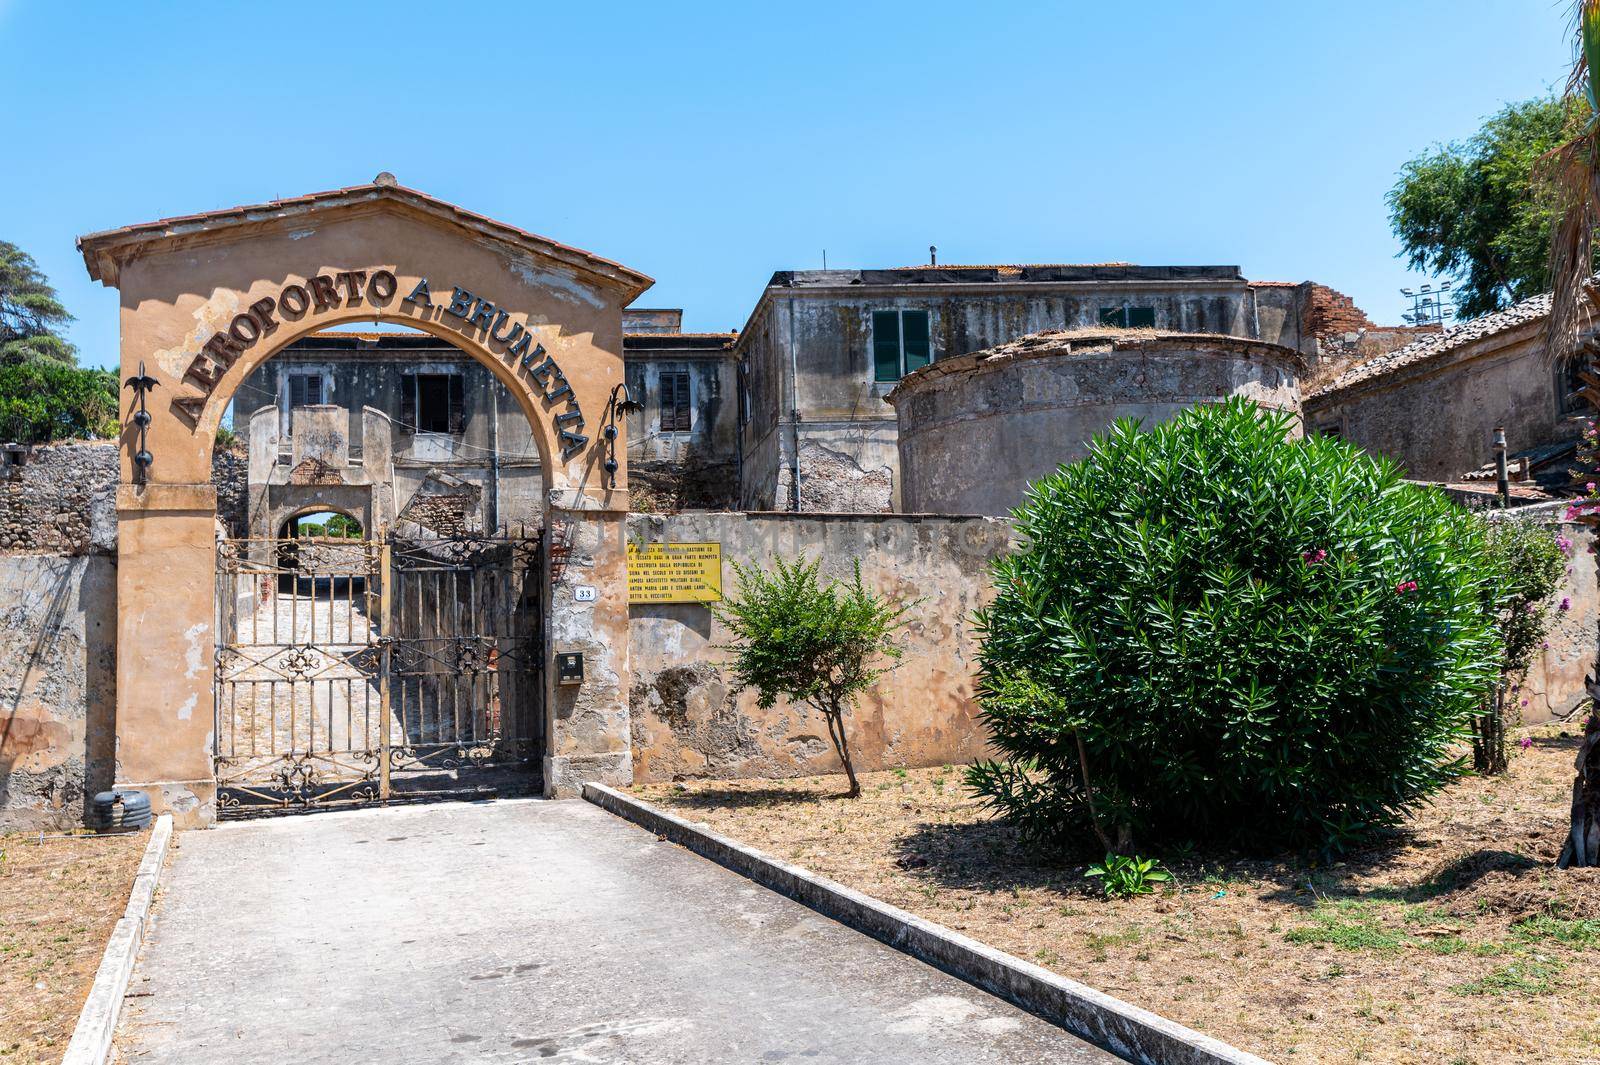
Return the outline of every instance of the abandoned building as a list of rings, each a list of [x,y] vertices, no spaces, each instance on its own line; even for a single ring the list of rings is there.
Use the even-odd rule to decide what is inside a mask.
[[[634,509],[649,512],[732,509],[878,513],[940,508],[903,494],[898,422],[887,396],[901,378],[927,366],[1052,329],[1106,327],[1231,336],[1280,346],[1322,366],[1373,356],[1416,337],[1415,327],[1377,327],[1342,294],[1316,283],[1248,282],[1235,266],[925,266],[883,270],[781,271],[773,276],[741,333],[685,333],[680,308],[628,308],[622,311],[628,457]],[[233,426],[251,448],[251,535],[274,536],[292,517],[326,505],[365,523],[407,521],[407,504],[424,486],[434,502],[457,480],[471,486],[470,512],[451,519],[490,529],[535,518],[541,482],[537,454],[504,386],[456,348],[423,334],[327,333],[302,340],[256,371],[234,400]],[[324,430],[337,408],[349,423],[342,439]]]
[[[541,472],[527,421],[504,386],[462,351],[431,336],[405,333],[322,332],[295,343],[253,372],[240,386],[232,407],[233,433],[249,444],[248,531],[255,539],[282,536],[292,519],[312,511],[347,513],[369,531],[404,520],[438,529],[493,529],[538,519],[542,489]]]
[[[1251,282],[1234,266],[1145,266],[1117,263],[1090,265],[931,266],[875,270],[781,271],[773,275],[733,346],[741,374],[740,498],[743,508],[839,512],[881,512],[919,509],[901,496],[897,421],[887,397],[903,377],[931,363],[980,351],[1049,330],[1109,327],[1223,335],[1285,347],[1310,361],[1390,348],[1415,334],[1375,326],[1344,296],[1318,283]]]
[[[1212,334],[1090,329],[1042,332],[972,354],[943,359],[908,373],[886,397],[897,412],[902,501],[907,512],[1006,515],[1021,502],[1029,484],[1051,473],[1061,464],[1082,458],[1092,437],[1120,418],[1131,418],[1155,425],[1196,404],[1223,402],[1237,395],[1292,416],[1294,433],[1300,433],[1299,380],[1306,363],[1297,351],[1277,344]]]
[[[1303,404],[1309,431],[1336,435],[1398,462],[1413,479],[1477,487],[1493,493],[1494,431],[1503,427],[1515,472],[1524,483],[1558,491],[1570,485],[1569,462],[1588,416],[1577,395],[1577,356],[1558,366],[1547,358],[1543,333],[1551,299],[1543,294],[1442,332],[1437,332],[1354,366],[1319,388],[1309,389]]]
[[[0,685],[0,822],[66,825],[81,817],[86,793],[115,782],[195,826],[240,812],[391,800],[439,786],[452,794],[517,788],[570,797],[585,783],[822,773],[837,765],[820,723],[787,702],[764,708],[722,675],[727,628],[714,609],[733,564],[767,565],[773,557],[859,560],[867,586],[908,606],[905,660],[873,688],[851,721],[861,769],[970,762],[988,743],[973,695],[974,611],[988,596],[987,565],[1012,542],[1006,513],[1028,479],[1077,454],[1085,438],[1122,414],[1158,418],[1189,405],[1243,394],[1293,414],[1303,405],[1306,426],[1394,454],[1421,476],[1452,477],[1482,461],[1495,423],[1529,447],[1572,439],[1563,374],[1535,364],[1533,308],[1439,335],[1373,325],[1346,297],[1314,283],[1249,282],[1236,267],[1004,266],[775,273],[739,333],[687,333],[678,309],[632,307],[652,281],[633,269],[446,203],[383,176],[366,185],[88,234],[78,244],[91,277],[122,292],[123,438],[37,449],[0,481],[0,605],[8,620]],[[1574,609],[1527,685],[1549,716],[1580,692],[1597,598],[1591,562],[1567,578]],[[305,515],[333,511],[351,520],[344,541],[292,539]],[[1445,405],[1463,429],[1427,419],[1433,440],[1402,426],[1404,409]]]

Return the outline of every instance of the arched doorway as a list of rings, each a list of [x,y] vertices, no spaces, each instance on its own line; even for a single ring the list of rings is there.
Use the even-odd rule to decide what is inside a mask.
[[[214,440],[226,406],[250,372],[288,345],[327,327],[368,322],[401,324],[445,340],[488,369],[516,400],[529,423],[544,472],[543,527],[563,529],[564,563],[557,572],[540,560],[544,664],[557,651],[583,656],[580,682],[559,685],[543,670],[544,793],[571,796],[585,779],[624,783],[630,779],[624,520],[627,506],[625,425],[613,441],[599,432],[614,418],[613,397],[622,380],[621,309],[649,285],[649,278],[609,261],[524,232],[400,186],[382,174],[373,184],[92,234],[78,241],[92,277],[121,290],[122,366],[127,381],[122,479],[118,494],[118,783],[143,789],[182,823],[205,823],[215,816],[216,780],[211,762],[218,716],[213,686],[216,648],[226,641],[216,622],[216,492],[208,482]]]
[[[219,816],[442,796],[485,797],[527,793],[539,786],[544,752],[542,471],[531,425],[500,380],[458,348],[418,329],[321,330],[281,349],[237,385],[226,441],[245,458],[219,468],[248,471],[244,486],[218,484],[219,492],[245,501],[224,518],[218,556],[215,765]]]

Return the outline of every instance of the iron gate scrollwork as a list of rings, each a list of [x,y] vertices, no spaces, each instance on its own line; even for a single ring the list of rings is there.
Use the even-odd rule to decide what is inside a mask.
[[[218,553],[215,762],[220,814],[234,816],[279,809],[379,802],[436,795],[515,791],[532,788],[543,741],[542,537],[461,533],[447,536],[221,540]]]

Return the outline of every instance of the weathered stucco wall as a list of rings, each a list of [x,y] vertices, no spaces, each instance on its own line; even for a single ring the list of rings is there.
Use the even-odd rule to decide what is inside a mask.
[[[987,595],[986,563],[1008,548],[1009,523],[990,518],[687,513],[669,516],[629,515],[627,529],[630,542],[719,542],[722,546],[724,588],[734,588],[733,562],[766,566],[772,558],[821,557],[828,572],[845,577],[858,557],[866,583],[895,602],[912,603],[901,642],[906,654],[847,720],[853,755],[861,769],[950,764],[974,760],[985,751],[986,737],[972,696],[977,642],[969,618]],[[781,702],[768,711],[758,708],[753,692],[733,693],[720,668],[728,633],[708,607],[696,605],[636,605],[629,607],[629,659],[633,675],[630,698],[635,782],[704,777],[783,777],[836,771],[839,767],[819,715]]]
[[[1254,338],[1312,354],[1317,342],[1306,330],[1312,285],[1252,285],[1233,267],[1113,267],[970,267],[780,272],[774,276],[735,343],[749,412],[743,428],[742,505],[749,509],[792,508],[795,504],[795,467],[799,465],[799,510],[870,512],[912,508],[900,496],[895,414],[885,399],[896,382],[875,380],[872,323],[875,310],[919,310],[928,312],[931,356],[935,361],[957,357],[1045,330],[1096,327],[1107,311],[1134,310],[1151,315],[1156,329]]]
[[[113,775],[115,691],[115,562],[102,553],[74,556],[0,555],[0,827],[66,827],[82,822],[86,795],[110,787]]]
[[[1562,377],[1543,355],[1543,316],[1527,316],[1524,322],[1466,342],[1450,339],[1454,334],[1419,342],[1416,357],[1407,348],[1394,353],[1400,364],[1383,370],[1383,360],[1375,361],[1371,371],[1355,370],[1334,387],[1306,396],[1304,403],[1308,431],[1336,433],[1367,450],[1397,460],[1412,478],[1450,481],[1493,460],[1493,429],[1504,426],[1512,452],[1578,437],[1583,419],[1568,416],[1561,410]],[[1447,349],[1431,355],[1426,348],[1435,343]]]
[[[656,512],[731,509],[738,505],[739,416],[737,368],[731,353],[731,334],[689,334],[657,332],[624,337],[625,374],[630,394],[640,408],[627,415],[628,471],[632,509]],[[663,375],[687,374],[689,426],[664,413]]]
[[[1568,570],[1561,587],[1555,593],[1554,623],[1546,641],[1547,646],[1537,654],[1517,699],[1523,722],[1530,725],[1569,716],[1588,698],[1583,681],[1593,671],[1600,644],[1600,585],[1597,580],[1594,532],[1589,527],[1561,521],[1565,503],[1510,512],[1498,520],[1531,520],[1547,528],[1552,536],[1561,535],[1572,542]],[[1565,610],[1559,609],[1562,601],[1568,603]]]
[[[1298,354],[1288,349],[1250,340],[1189,334],[1085,331],[1041,334],[969,356],[942,361],[905,377],[890,397],[898,412],[902,507],[909,512],[934,513],[1005,514],[1021,503],[1028,484],[1083,456],[1091,438],[1119,418],[1137,418],[1152,426],[1193,406],[1241,396],[1299,417]]]

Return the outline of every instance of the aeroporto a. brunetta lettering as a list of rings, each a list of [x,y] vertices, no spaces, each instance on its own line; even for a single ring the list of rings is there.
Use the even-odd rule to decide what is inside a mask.
[[[304,283],[287,283],[276,296],[258,299],[205,342],[186,367],[183,382],[201,394],[175,397],[173,407],[192,429],[198,425],[208,399],[224,375],[246,351],[278,328],[281,319],[296,321],[308,314],[369,303],[380,308],[392,302],[398,290],[398,279],[391,270],[349,270],[309,276]],[[578,399],[562,371],[524,322],[512,321],[510,311],[479,294],[452,284],[449,303],[439,309],[464,323],[465,330],[477,330],[486,342],[506,349],[503,357],[530,376],[546,404],[564,404],[564,410],[554,416],[563,462],[585,448],[590,439],[580,431],[585,425]],[[401,302],[430,316],[436,306],[429,281],[422,277]]]

